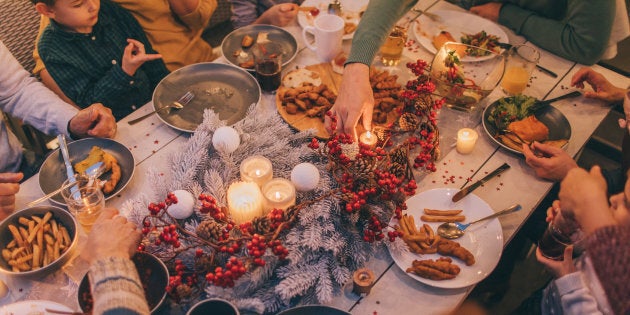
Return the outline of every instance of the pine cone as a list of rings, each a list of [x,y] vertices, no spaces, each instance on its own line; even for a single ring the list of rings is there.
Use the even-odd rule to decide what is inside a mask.
[[[192,293],[192,288],[186,284],[181,284],[176,287],[176,292],[178,297],[184,299],[190,297]]]
[[[391,137],[390,133],[388,129],[381,126],[374,126],[372,129],[372,133],[375,135],[380,143],[383,143]]]
[[[412,113],[403,113],[399,119],[399,125],[402,131],[412,131],[417,129],[420,123],[420,121],[419,117]]]
[[[406,165],[410,162],[408,157],[409,153],[409,149],[408,146],[403,144],[393,149],[389,152],[389,156],[391,163],[395,164]]]
[[[392,163],[389,169],[389,172],[394,175],[398,178],[402,178],[405,177],[406,174],[405,169],[406,171],[406,167],[398,163]]]
[[[356,160],[353,164],[354,170],[351,174],[354,175],[355,180],[363,178],[369,178],[377,166],[375,159],[370,157],[365,157]]]
[[[432,109],[433,105],[433,101],[431,96],[427,94],[421,94],[416,98],[415,105],[415,109],[418,111],[427,111]]]
[[[209,219],[201,222],[198,226],[196,230],[196,234],[203,239],[208,241],[215,242],[219,240],[222,234],[223,227],[213,219]]]
[[[266,216],[259,216],[261,217],[256,217],[251,221],[252,225],[252,228],[254,232],[255,233],[263,235],[269,233],[271,230],[271,223],[268,217]]]
[[[196,259],[195,260],[195,272],[200,273],[204,273],[211,270],[212,266],[212,262],[210,260],[209,256],[203,256]]]

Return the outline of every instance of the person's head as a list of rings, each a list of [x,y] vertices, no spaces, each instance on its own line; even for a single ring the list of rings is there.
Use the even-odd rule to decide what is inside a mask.
[[[98,22],[98,14],[100,7],[100,0],[31,0],[35,5],[36,10],[41,14],[56,22],[65,29],[72,32],[83,33],[91,33],[93,26]]]

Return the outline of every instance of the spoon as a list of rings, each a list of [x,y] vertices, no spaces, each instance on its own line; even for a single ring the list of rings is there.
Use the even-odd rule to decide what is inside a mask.
[[[460,237],[464,235],[464,231],[471,225],[479,222],[493,218],[506,214],[517,211],[521,209],[521,204],[516,204],[505,209],[488,216],[482,218],[472,222],[465,224],[460,223],[456,222],[446,222],[440,225],[437,229],[437,233],[442,237],[449,239],[455,239]]]

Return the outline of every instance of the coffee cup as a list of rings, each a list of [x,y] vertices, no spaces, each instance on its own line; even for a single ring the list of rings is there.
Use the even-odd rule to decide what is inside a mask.
[[[326,14],[322,14],[314,20],[313,26],[306,26],[303,30],[302,35],[307,47],[316,52],[319,59],[325,62],[331,61],[334,57],[338,55],[342,48],[342,40],[344,33],[344,26],[345,24],[344,19],[336,15]],[[306,33],[311,33],[314,37],[314,44],[310,43],[307,37]]]

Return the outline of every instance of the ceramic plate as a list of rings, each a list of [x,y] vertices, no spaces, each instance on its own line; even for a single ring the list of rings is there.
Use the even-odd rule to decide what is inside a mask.
[[[351,23],[358,26],[362,14],[367,7],[369,0],[340,0],[342,7],[342,16],[347,24]],[[301,6],[304,7],[314,7],[318,9],[320,14],[327,14],[327,8],[331,0],[305,0]],[[303,28],[307,26],[313,26],[313,22],[316,17],[312,15],[309,11],[300,11],[298,14],[298,23]],[[343,35],[344,40],[353,38],[354,32],[353,31]]]
[[[461,272],[454,279],[438,281],[423,278],[411,273],[405,273],[418,281],[428,285],[441,288],[461,288],[475,284],[487,277],[496,266],[502,253],[503,245],[503,238],[502,229],[498,219],[492,219],[482,223],[476,224],[467,229],[465,235],[458,239],[454,240],[470,251],[474,255],[476,262],[471,266],[467,266],[460,260],[453,258],[453,262],[461,268]],[[429,224],[435,231],[441,222],[425,222],[419,219],[425,208],[444,210],[453,209],[462,209],[467,223],[494,213],[493,209],[484,201],[473,193],[455,204],[451,199],[457,193],[459,189],[445,188],[423,191],[407,200],[408,215],[413,215],[418,228],[425,223]],[[442,256],[438,254],[429,254],[421,255],[409,252],[405,253],[396,253],[389,251],[395,262],[404,272],[416,260],[431,259],[435,260]],[[390,226],[398,225],[398,220],[393,217]]]
[[[297,54],[297,41],[293,35],[284,29],[270,25],[255,24],[239,28],[233,31],[224,38],[221,47],[224,58],[231,64],[238,67],[240,63],[253,59],[253,55],[249,52],[254,45],[244,49],[241,45],[242,40],[245,35],[251,36],[255,41],[259,33],[268,33],[267,37],[271,42],[278,43],[282,46],[283,53],[282,56],[283,67],[288,65],[294,59]],[[253,71],[253,68],[246,70]]]
[[[549,105],[544,108],[537,111],[535,115],[537,119],[549,128],[549,140],[557,140],[564,139],[569,140],[571,137],[571,126],[569,122],[562,112],[551,105]],[[521,150],[516,150],[511,148],[495,137],[497,130],[494,125],[487,120],[493,108],[499,105],[499,99],[485,108],[482,117],[482,122],[484,129],[490,138],[496,143],[507,150],[518,154],[522,154]],[[566,147],[566,143],[563,147]]]
[[[336,308],[323,305],[309,305],[305,306],[299,306],[294,308],[288,309],[277,314],[279,315],[349,315],[350,313]]]
[[[47,312],[46,309],[57,311],[69,312],[73,312],[72,309],[64,305],[55,302],[42,300],[33,300],[31,301],[24,301],[18,302],[3,306],[0,309],[0,315],[30,314],[52,315],[59,314],[55,313]]]
[[[219,115],[220,119],[226,121],[228,125],[232,125],[243,118],[251,105],[259,102],[261,91],[256,79],[246,71],[238,67],[230,65],[217,63],[199,63],[186,66],[175,71],[166,76],[157,86],[153,94],[153,105],[156,110],[167,106],[178,99],[188,91],[192,92],[195,96],[184,108],[176,110],[164,110],[157,113],[158,117],[166,124],[181,131],[194,132],[198,125],[202,123],[204,109],[212,109]]]
[[[132,177],[135,169],[135,161],[133,156],[129,149],[122,144],[113,140],[104,138],[85,138],[68,143],[68,147],[71,163],[74,164],[86,158],[93,146],[98,146],[109,153],[116,157],[120,166],[122,175],[120,180],[111,194],[105,196],[106,200],[110,199],[124,189]],[[44,194],[50,193],[62,186],[63,182],[67,179],[65,165],[58,148],[48,156],[42,165],[39,174],[39,184],[41,189]],[[49,199],[54,203],[65,206],[65,202],[60,193]],[[99,178],[106,180],[110,178],[112,172],[108,172]]]
[[[499,37],[499,41],[503,43],[509,43],[509,39],[506,33],[496,24],[490,21],[475,15],[463,12],[448,10],[436,10],[430,12],[441,17],[441,21],[437,22],[430,19],[424,15],[420,16],[414,23],[413,27],[413,32],[420,45],[433,54],[438,51],[432,42],[434,37],[442,31],[448,31],[457,42],[461,41],[462,34],[475,34],[483,30],[490,35],[495,35]],[[461,61],[481,61],[493,58],[493,54],[488,56],[477,57],[465,56]]]

